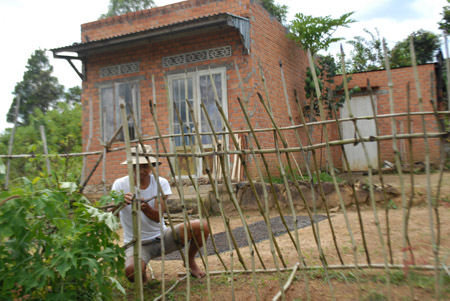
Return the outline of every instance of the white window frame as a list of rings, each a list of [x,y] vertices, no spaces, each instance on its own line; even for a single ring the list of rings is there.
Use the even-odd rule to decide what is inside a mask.
[[[193,84],[194,114],[201,133],[202,132],[200,119],[202,110],[200,106],[200,76],[210,76],[210,74],[221,74],[222,107],[227,118],[228,118],[227,88],[227,71],[225,67],[220,67],[218,68],[189,72],[185,72],[169,75],[167,77],[168,83],[169,97],[168,101],[170,124],[170,133],[173,134],[175,121],[179,121],[173,112],[173,97],[172,93],[173,89],[173,81],[192,77]],[[197,172],[196,177],[202,176],[203,164],[201,158],[196,159]],[[176,146],[173,140],[171,140],[171,148],[173,152]],[[203,144],[203,147],[207,148],[211,148],[213,144]],[[200,150],[198,145],[195,145],[195,151],[199,152]],[[222,129],[216,130],[217,132],[222,131]],[[186,146],[190,149],[190,145]]]
[[[131,94],[133,106],[133,110],[139,131],[141,130],[141,124],[140,120],[141,112],[140,89],[140,80],[135,78],[133,79],[128,79],[117,81],[113,81],[102,83],[98,85],[99,91],[99,98],[100,100],[99,105],[101,132],[101,143],[104,145],[109,142],[111,137],[105,138],[105,129],[103,109],[103,105],[105,101],[102,97],[102,89],[113,88],[113,103],[116,107],[116,110],[120,110],[120,100],[118,99],[119,87],[122,84],[135,84],[135,92],[133,92],[133,87]],[[119,126],[122,125],[121,118],[120,122],[116,124],[112,133],[114,133]],[[133,121],[130,117],[129,124],[133,124]],[[123,141],[123,139],[117,139],[117,137],[115,141]]]

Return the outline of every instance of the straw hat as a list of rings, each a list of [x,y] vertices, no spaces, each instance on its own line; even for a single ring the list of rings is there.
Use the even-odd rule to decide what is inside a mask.
[[[138,164],[148,164],[149,160],[152,164],[156,164],[157,160],[152,156],[143,156],[144,152],[140,144],[137,148],[135,147],[131,147],[132,163],[134,166],[136,163],[136,156],[137,152],[139,154],[138,159]],[[153,153],[153,148],[149,145],[144,145],[144,149],[146,154]],[[125,161],[120,164],[125,165],[128,163],[127,160]],[[159,161],[159,165],[163,162]]]

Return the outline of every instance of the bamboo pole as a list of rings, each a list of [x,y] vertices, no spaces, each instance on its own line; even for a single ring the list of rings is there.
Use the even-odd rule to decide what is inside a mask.
[[[256,203],[260,212],[264,219],[266,225],[270,226],[270,220],[264,213],[259,195],[253,182],[252,177],[248,169],[245,158],[239,153],[238,153],[246,176],[252,191],[255,197]],[[232,128],[227,119],[220,103],[216,100],[216,105],[228,131],[236,149],[236,150],[240,150],[240,146],[236,140]],[[281,261],[284,267],[287,267],[281,253],[281,251],[272,232],[270,230],[270,234],[277,250]],[[285,223],[285,227],[288,233],[290,233],[288,228]],[[251,127],[248,121],[246,125]],[[282,215],[281,211],[279,208],[280,215]],[[261,186],[264,186],[263,182]],[[262,263],[263,267],[265,265]]]
[[[357,211],[359,225],[361,232],[361,238],[362,240],[367,262],[369,264],[371,263],[369,251],[367,244],[365,232],[362,218],[358,195],[356,191],[355,183],[353,177],[352,172],[347,154],[344,147],[341,145],[341,150],[343,155],[344,161],[345,166],[350,180],[350,185],[352,189],[354,200],[355,198],[355,204]],[[333,112],[335,117],[337,131],[338,133],[338,137],[341,141],[343,138],[343,134],[341,130],[340,121],[338,117],[338,113],[336,109],[336,106],[332,105]]]
[[[184,125],[179,112],[175,104],[174,107],[177,117],[178,118],[181,130],[181,135],[183,144],[182,144],[184,149],[184,153],[187,154],[187,152],[184,134]],[[200,197],[200,196],[198,192],[198,185],[196,185],[196,181],[193,178],[190,171],[189,162],[189,157],[184,157],[187,167],[188,176],[193,186],[197,196],[197,201]],[[191,224],[189,219],[187,219],[187,223],[188,227],[192,234],[192,238],[193,244],[194,242],[199,250],[200,250],[199,244],[192,230]],[[204,238],[203,225],[201,220],[200,229],[201,227],[202,237],[203,243],[205,244]],[[207,263],[201,253],[199,253],[199,255],[204,265],[207,267]],[[195,166],[194,157],[192,157],[193,163],[194,167]],[[186,127],[186,131],[188,129],[187,125]],[[200,211],[203,208],[199,208]],[[207,253],[204,254],[207,256]]]
[[[444,168],[445,166],[446,156],[444,152],[441,157],[439,167],[439,177],[435,199],[434,205],[434,209],[436,218],[437,236],[436,241],[437,247],[439,250],[440,246],[441,230],[440,225],[439,206],[438,202],[440,195],[440,189],[442,184]],[[430,88],[432,96],[431,101],[432,106],[435,113],[434,115],[435,117],[438,129],[444,131],[444,128],[440,122],[439,117],[436,112],[437,112],[437,102],[435,92],[434,94],[435,88],[433,72],[430,75],[430,82],[431,87]]]
[[[158,216],[159,214],[160,227],[161,247],[161,288],[163,300],[165,300],[165,258],[165,243],[163,238],[164,236],[164,231],[163,212],[162,203],[163,199],[162,196],[164,193],[160,184],[157,187]],[[156,168],[155,179],[159,184],[159,144],[157,139],[156,141]],[[136,122],[135,127],[137,128]],[[171,214],[169,212],[168,216]]]
[[[188,226],[187,224],[188,218],[184,197],[184,191],[181,186],[180,193],[180,198],[182,205],[182,209],[184,220],[183,219],[184,225],[184,238],[185,254],[184,252],[185,260],[186,274],[190,274],[189,258],[188,251],[189,247],[188,236]],[[182,185],[182,181],[181,170],[179,164],[178,158],[175,156],[175,166],[178,174],[178,178],[177,185]],[[187,278],[186,295],[186,299],[190,301],[190,289],[191,285],[190,281],[190,277]],[[175,146],[175,141],[173,141],[173,142]]]
[[[80,187],[79,192],[82,193],[85,187],[94,173],[96,169],[102,160],[104,152],[100,152],[100,155],[94,165],[94,166],[91,171],[82,184],[80,184]],[[123,127],[123,124],[119,126],[119,127],[105,146],[107,152],[110,147],[115,140],[116,136],[119,134]],[[127,116],[126,118],[127,122],[128,120],[130,117],[131,116]]]
[[[20,96],[17,96],[17,103],[15,108],[13,129],[11,135],[8,148],[8,155],[11,156],[12,152],[12,146],[13,148],[15,134],[19,112],[20,104]],[[10,158],[8,158],[7,161],[6,174],[5,178],[4,189],[7,190],[9,189],[9,185],[10,167]]]
[[[163,148],[164,153],[167,153],[167,149],[161,134],[157,120],[157,116],[156,111],[153,107],[151,101],[149,101],[150,110],[157,134],[159,136],[161,140],[160,141]],[[167,157],[167,161],[169,166],[171,175],[175,183],[179,183],[176,179],[176,175],[175,170],[172,163],[169,159],[169,157]],[[216,247],[215,243],[212,237],[211,238],[215,252],[219,258],[219,259],[226,270],[226,266],[219,254]],[[177,184],[175,186],[177,190],[179,196],[181,197],[181,190],[180,186]],[[185,260],[184,255],[180,248],[179,250],[180,254],[183,259],[184,262]],[[209,230],[211,234],[213,233],[208,219],[208,224]],[[173,227],[173,223],[169,215],[168,214],[169,218],[169,222],[171,226],[172,227]],[[166,210],[169,211],[169,207],[166,207]],[[175,232],[173,231],[173,232],[175,236]]]
[[[295,237],[298,253],[299,262],[302,266],[306,265],[301,250],[299,237],[298,232],[298,221],[291,193],[290,192],[290,188],[288,185],[287,191],[289,191],[288,196],[292,216],[293,216],[295,228]],[[283,69],[281,59],[279,62],[283,87],[288,115],[291,125],[295,125],[287,92]],[[303,278],[305,282],[306,292],[307,296],[307,300],[311,300],[308,277],[303,270]],[[303,147],[298,131],[294,130],[298,145],[302,148]],[[307,172],[309,176],[309,179],[312,179],[309,165],[306,165]],[[277,156],[281,166],[282,163],[279,151],[277,151]],[[306,157],[303,148],[301,152],[303,158],[306,163]],[[294,98],[297,102],[297,93],[294,89]],[[304,180],[303,174],[301,173],[301,169],[299,169],[300,175],[303,180]],[[282,166],[281,170],[284,172],[284,168]],[[311,182],[310,183],[313,191],[313,186]]]
[[[89,99],[89,131],[88,140],[86,146],[86,152],[88,152],[90,148],[90,145],[92,140],[93,132],[93,106],[92,95]],[[84,182],[86,162],[87,157],[85,156],[83,156],[82,170],[81,173],[81,182]]]
[[[199,254],[204,264],[206,272],[207,282],[208,300],[211,300],[211,291],[209,271],[208,258],[206,246],[206,240],[204,234],[202,214],[203,208],[205,206],[201,206],[202,201],[199,193],[199,189],[198,185],[197,176],[195,157],[191,157],[194,168],[195,179],[192,177],[189,164],[188,157],[185,157],[186,160],[188,176],[193,186],[196,193],[199,215],[200,225],[202,244],[204,248],[204,258],[201,254],[201,249],[195,237],[194,233],[192,233],[193,241],[197,246],[199,250]],[[184,124],[176,105],[174,103],[174,107],[180,125],[181,131],[182,142],[183,148],[185,153],[187,153],[186,142],[184,135],[184,129],[183,131]],[[191,153],[194,153],[191,137],[189,139],[191,147]],[[185,92],[187,93],[188,90],[187,81],[185,78]],[[186,130],[190,133],[190,129],[186,125]],[[186,104],[189,104],[189,99],[186,98]],[[190,230],[191,229],[190,222],[189,222]]]
[[[233,191],[231,185],[231,180],[229,172],[229,167],[228,160],[228,155],[225,155],[225,158],[221,160],[222,171],[226,187],[231,199],[235,206],[237,210],[245,231],[247,238],[250,253],[251,257],[252,273],[253,284],[256,300],[260,299],[257,281],[256,280],[255,255],[254,257],[255,250],[261,264],[265,269],[265,266],[259,253],[257,247],[247,223]],[[224,140],[224,147],[225,153],[227,150],[227,137]],[[217,98],[216,101],[217,104]]]
[[[178,188],[179,195],[182,206],[183,219],[184,243],[184,261],[186,270],[186,274],[190,274],[190,266],[188,248],[189,250],[188,231],[188,227],[189,219],[187,213],[184,197],[184,191],[182,187],[182,177],[177,154],[176,147],[174,147],[175,159],[175,168],[178,174],[178,181],[176,181],[174,177],[175,182]],[[187,289],[186,298],[188,300],[190,300],[190,292],[191,284],[190,277],[187,277],[187,282],[186,291]],[[166,79],[164,79],[167,99],[170,100],[168,87],[167,84]],[[154,116],[155,124],[157,124],[156,119],[157,121],[156,115]],[[175,137],[174,136],[172,142],[175,146]],[[181,250],[179,254],[182,254]],[[180,130],[183,131],[183,129]]]
[[[260,255],[257,247],[244,216],[234,193],[231,187],[231,179],[229,171],[228,161],[227,146],[227,137],[224,137],[223,142],[224,143],[225,157],[220,160],[225,185],[232,202],[236,209],[238,213],[244,228],[247,239],[251,257],[252,271],[256,270],[255,269],[255,262],[254,253],[255,251],[261,264],[265,269],[265,265]],[[235,138],[227,119],[220,103],[217,91],[213,77],[211,71],[209,71],[209,74],[214,94],[214,99],[219,112],[228,130],[229,134],[233,139]],[[257,274],[253,273],[253,283],[255,294],[256,299],[259,300],[259,295],[258,286],[256,282],[256,275]],[[202,103],[204,112],[207,117],[208,122],[211,130],[215,129],[212,123],[208,112]],[[242,160],[243,166],[246,166],[244,160]],[[235,140],[233,140],[235,143],[235,147],[238,147]],[[218,142],[217,136],[215,136],[217,144]]]
[[[277,301],[284,293],[290,286],[292,282],[299,267],[299,263],[295,263],[297,264],[292,268],[292,271],[286,283],[283,287],[281,291],[276,294],[272,299],[272,301]]]
[[[329,146],[338,146],[348,144],[356,144],[363,141],[368,142],[392,140],[393,135],[383,135],[379,136],[376,136],[352,138],[341,140],[330,141]],[[291,152],[310,151],[314,149],[326,148],[326,143],[319,143],[309,146],[299,147],[279,148],[281,153]],[[103,151],[104,150],[86,153],[56,154],[49,154],[49,157],[67,157],[91,155],[101,155],[99,162],[96,163],[97,165],[102,161]],[[420,133],[406,134],[398,134],[396,139],[417,139],[425,137],[424,133],[418,132]],[[8,158],[12,159],[19,158],[34,158],[37,156],[33,154],[21,154],[19,155],[0,155],[0,158]],[[223,155],[225,151],[209,151],[211,152],[200,153],[200,152],[193,155],[196,157],[201,157],[215,155]],[[436,132],[432,133],[428,132],[427,134],[428,138],[443,138],[447,136],[448,132]],[[275,153],[275,148],[269,148],[267,149],[256,149],[254,153],[263,154]],[[161,137],[142,138],[143,141],[150,141],[158,139],[172,138],[176,136],[173,135],[164,135]],[[230,150],[226,153],[231,154],[242,153],[243,155],[250,154],[250,150],[241,149],[240,151]],[[110,148],[106,151],[109,152],[123,151],[125,147],[117,147],[115,148]],[[166,152],[168,153],[161,153],[160,156],[165,158],[174,157],[174,153]],[[450,115],[450,111],[439,111],[437,114]],[[182,153],[177,156],[192,156],[191,154],[186,154]],[[199,135],[212,135],[211,131],[208,133],[202,133]],[[222,135],[227,134],[224,132],[217,132],[216,135]],[[253,131],[256,133],[261,132],[256,129]],[[241,133],[244,131],[236,131],[233,133]],[[136,142],[136,140],[132,140],[131,142]],[[410,116],[414,116],[413,112]],[[147,157],[151,155],[143,155]]]
[[[343,260],[338,247],[333,225],[331,219],[329,212],[328,204],[326,202],[326,198],[322,187],[318,170],[317,171],[317,177],[319,190],[321,194],[325,207],[333,239],[335,248],[338,256],[343,265]],[[283,143],[284,147],[288,146],[287,145],[286,141],[279,130],[272,113],[270,112],[261,95],[258,92],[259,99],[267,113],[270,119],[272,124],[276,130],[279,136]],[[293,181],[299,191],[302,190],[298,186],[297,179],[296,179],[291,166],[289,156],[286,155],[286,158]]]
[[[141,246],[142,248],[141,239],[141,220],[140,203],[134,198],[132,202],[133,233],[134,245],[134,268],[135,300],[144,300],[143,291],[141,260]],[[121,102],[120,107],[122,119],[122,124],[124,136],[126,147],[126,152],[128,171],[129,179],[130,191],[133,195],[136,193],[135,188],[135,183],[131,152],[130,139],[129,132],[127,124],[127,118],[125,110],[125,105]]]
[[[247,270],[247,268],[244,261],[242,256],[239,250],[239,247],[235,239],[230,226],[228,217],[225,216],[221,202],[219,202],[219,207],[223,216],[226,225],[236,251],[239,261],[243,267]],[[209,126],[213,134],[214,140],[216,141],[216,145],[220,145],[218,137],[215,131],[213,126],[206,108],[204,106],[202,102],[200,105],[203,110]],[[219,155],[219,161],[222,166],[222,162],[227,159],[222,157],[224,156],[223,155]],[[227,188],[227,191],[230,196],[230,200],[232,197],[229,190],[227,185],[224,186]],[[223,168],[221,168],[221,171],[224,176],[225,172]],[[232,201],[233,205],[235,204]]]
[[[391,118],[391,127],[393,135],[393,148],[395,159],[395,163],[397,171],[401,186],[402,206],[403,219],[402,226],[402,232],[403,256],[403,260],[406,261],[406,247],[407,243],[406,232],[406,224],[407,220],[406,217],[407,215],[406,206],[407,208],[402,169],[402,165],[400,155],[397,144],[397,130],[396,125],[395,118]],[[394,113],[394,108],[393,87],[392,78],[389,61],[384,39],[383,41],[383,46],[385,58],[385,66],[388,77],[389,94],[390,110],[391,113]],[[386,210],[388,210],[388,206],[386,204]],[[387,227],[389,230],[389,223]],[[392,256],[391,258],[391,264],[392,262]]]
[[[106,150],[107,152],[106,148],[103,148],[102,166],[102,182],[104,193],[105,194],[107,193],[106,188]]]
[[[167,295],[177,287],[179,283],[185,280],[189,276],[185,275],[180,279],[177,280],[165,293],[154,299],[154,301],[165,300],[165,296]]]
[[[229,228],[229,223],[226,222],[226,218],[222,206],[219,195],[217,186],[217,182],[214,182],[209,165],[208,160],[205,160],[206,169],[205,170],[207,174],[213,190],[215,197],[219,204],[219,209],[221,213],[222,219],[224,223],[227,240],[230,252],[231,268],[233,264],[233,250],[230,235],[231,230]],[[199,129],[198,122],[195,117],[192,107],[189,102],[185,102],[188,104],[189,111],[194,125],[196,136],[195,135],[196,140],[201,152],[204,152],[204,150],[200,135],[199,136],[200,131]],[[223,261],[217,250],[215,245],[213,236],[209,221],[208,222],[208,226],[210,227],[211,239],[212,242],[217,255],[225,268],[226,270],[226,266]],[[232,295],[234,301],[234,279],[231,279]],[[236,249],[239,249],[236,243]],[[207,254],[205,247],[205,254]],[[209,275],[209,269],[207,274]]]
[[[209,70],[209,74],[212,85],[214,96],[215,103],[225,125],[225,127],[235,146],[235,148],[240,148],[235,138],[235,136],[229,123],[227,117],[224,112],[222,105],[219,101],[219,97],[217,91],[214,80],[212,76],[211,70]],[[224,145],[225,157],[224,165],[227,167],[226,170],[222,167],[222,171],[224,174],[224,179],[227,174],[229,178],[225,179],[225,182],[230,184],[225,186],[232,191],[231,186],[231,177],[229,171],[229,159],[228,148],[226,147],[227,139],[226,135],[223,140]],[[255,251],[260,261],[261,265],[265,268],[264,262],[261,257],[255,242],[246,222],[245,224]],[[241,210],[239,204],[233,192],[232,194],[232,199],[235,204],[236,208],[239,213]],[[211,130],[213,127],[210,117],[205,109],[205,115],[208,115],[208,120]],[[241,155],[242,166],[246,167],[245,160]],[[248,174],[248,180],[252,182],[250,174]],[[245,221],[245,217],[241,220]],[[225,171],[227,172],[225,175]]]
[[[327,262],[321,246],[320,235],[320,229],[318,223],[314,222],[312,228],[314,233],[316,237],[316,243],[318,247],[319,254],[319,258],[320,258],[327,276],[327,281],[330,287],[331,283],[329,280],[328,273],[326,270]],[[311,132],[308,126],[306,124],[306,120],[299,102],[297,97],[296,101],[298,108],[301,121],[305,126],[305,131],[307,135],[308,142],[311,146],[312,142]],[[315,190],[313,184],[313,177],[310,171],[310,178],[311,192],[313,200],[313,206],[314,214],[316,214],[316,207]],[[314,164],[315,171],[318,179],[319,177],[319,172],[317,164],[317,160],[315,152],[315,149],[311,149],[312,151],[312,155]],[[310,217],[312,223],[313,220],[308,205],[305,200],[305,205],[308,211]]]
[[[389,200],[387,196],[382,169],[381,151],[381,147],[379,142],[377,140],[377,165],[378,173],[381,185],[385,208],[385,219],[387,227],[386,231],[387,239],[387,243],[390,259],[391,264],[393,264],[393,258],[391,241],[390,236],[390,226],[389,228],[390,223],[389,216]],[[379,134],[379,125],[377,115],[377,108],[373,96],[373,92],[370,86],[369,80],[367,78],[367,83],[369,92],[371,105],[374,117],[376,133],[377,137]],[[400,183],[403,185],[403,182]]]
[[[255,134],[251,125],[249,116],[245,107],[240,98],[237,98],[245,118],[247,125],[251,132],[251,138],[254,139],[258,149],[261,149],[261,146]],[[304,203],[306,208],[312,225],[315,223],[307,203],[303,194],[301,190],[299,190],[302,199]],[[267,162],[264,156],[262,154],[261,157],[265,166],[267,173],[269,177],[269,182],[273,191],[274,191],[273,184],[271,179],[270,172]],[[318,240],[318,233],[317,235],[315,229],[316,228],[312,227],[314,236],[316,240],[319,250],[319,254],[323,254],[321,250],[320,243],[320,237]],[[255,153],[252,148],[250,143],[252,154],[255,158],[255,164],[259,173],[261,179],[262,179],[262,175],[260,171],[258,163],[256,159]],[[308,300],[310,297],[309,291],[309,287],[307,284],[307,277],[305,281],[307,288],[307,292]],[[323,263],[326,262],[323,255],[319,255]],[[298,244],[299,247],[297,251],[301,254],[300,244]],[[267,193],[263,185],[263,192],[265,192],[265,198]],[[304,260],[300,255],[302,264],[303,264]],[[276,194],[273,195],[276,197]],[[265,205],[268,207],[268,204]]]
[[[263,190],[266,207],[266,211],[263,210],[261,204],[258,194],[255,187],[251,176],[247,168],[246,161],[242,159],[242,164],[247,177],[255,197],[257,201],[258,207],[268,228],[271,251],[275,266],[279,269],[279,265],[275,253],[275,247],[276,241],[271,228],[269,211],[268,200],[267,192],[259,166],[257,163],[256,157],[254,157],[254,153],[252,153],[258,172]],[[234,143],[236,148],[239,148],[231,127],[226,119],[225,115],[223,110],[217,101],[216,104],[230,134]],[[280,251],[278,245],[276,245],[279,252],[280,259],[285,266],[285,264]],[[282,283],[280,280],[280,287],[282,287]],[[253,149],[251,145],[251,149]]]
[[[408,159],[410,164],[410,196],[408,204],[408,208],[406,216],[406,220],[405,224],[406,228],[405,230],[407,243],[410,248],[411,259],[413,264],[415,264],[413,249],[411,246],[411,244],[408,233],[410,232],[408,230],[410,214],[412,209],[413,200],[415,195],[415,189],[414,174],[413,170],[414,166],[413,151],[413,146],[412,139],[408,139],[409,153]],[[406,88],[407,96],[407,112],[411,112],[410,85],[409,81]],[[412,122],[409,114],[407,118],[408,134],[413,132],[412,126]]]
[[[382,248],[383,255],[385,262],[386,267],[388,263],[386,252],[385,254],[385,248],[384,241],[378,217],[374,195],[373,184],[372,168],[367,151],[364,141],[362,144],[367,163],[368,163],[369,183],[369,193],[373,211],[375,223],[377,228],[380,241]],[[343,75],[343,79],[346,102],[347,104],[350,117],[354,117],[351,110],[349,94],[348,90],[348,86],[345,69],[345,63],[342,67]],[[391,300],[390,276],[388,268],[386,268],[386,275],[388,290],[388,299]],[[344,55],[343,50],[341,44],[341,62],[345,61],[344,60]],[[362,136],[357,126],[355,126],[355,130],[360,138]]]
[[[351,241],[353,254],[354,258],[354,263],[356,267],[356,277],[359,289],[358,294],[361,299],[361,291],[362,291],[360,279],[360,272],[358,266],[358,261],[357,246],[354,237],[353,233],[343,199],[341,194],[339,185],[337,182],[337,177],[334,170],[334,165],[328,138],[328,131],[326,126],[324,126],[323,131],[325,138],[326,148],[326,152],[329,168],[330,174],[332,177],[335,189],[339,200],[346,224],[348,233],[350,237]],[[321,99],[322,97],[315,68],[313,59],[310,51],[308,51],[308,55],[310,66],[312,73],[317,96],[319,101],[318,101],[320,116],[321,120],[325,120],[325,115],[323,105]],[[324,207],[328,208],[325,200],[324,199],[326,206]]]
[[[43,144],[44,154],[46,162],[46,167],[48,176],[51,176],[51,168],[49,159],[48,154],[47,139],[46,141],[45,129],[43,125],[40,125],[40,131],[41,137]]]
[[[430,232],[433,251],[436,269],[435,270],[435,298],[438,299],[440,294],[439,275],[438,269],[439,263],[439,247],[436,242],[436,239],[434,231],[433,210],[433,205],[431,189],[430,170],[430,151],[426,125],[425,118],[422,116],[421,118],[423,131],[425,135],[424,139],[425,145],[425,169],[427,177],[427,202],[429,213]],[[411,59],[413,68],[417,94],[419,103],[419,110],[423,112],[424,110],[421,89],[417,67],[416,57],[414,47],[413,40],[411,37],[410,41],[410,45]]]
[[[393,270],[403,270],[407,268],[412,270],[425,271],[433,271],[436,267],[433,265],[413,265],[393,264],[395,265],[388,264],[389,268]],[[355,269],[355,265],[342,265],[328,265],[328,270],[350,270]],[[362,264],[358,266],[361,269],[375,269],[373,270],[381,269],[385,269],[385,264]],[[298,267],[299,270],[322,270],[324,266],[318,265],[310,266]],[[263,274],[270,274],[278,271],[275,269],[257,269],[255,272]],[[219,275],[231,273],[231,271],[212,271],[210,275]],[[234,270],[234,273],[239,274],[247,274],[253,272],[248,270]],[[284,272],[288,271],[292,271],[292,267],[288,268],[281,268],[280,271]],[[442,267],[438,267],[439,269],[444,271],[448,270],[448,266],[444,265]],[[181,272],[177,276],[183,276],[186,274]]]
[[[288,95],[285,81],[283,67],[282,62],[280,59],[279,62],[281,77],[284,95],[286,103],[289,104],[289,99]],[[303,179],[303,175],[298,163],[296,159],[292,153],[291,155],[296,167],[296,169],[299,173],[302,179]],[[287,107],[288,111],[288,115],[291,116],[290,106],[288,105]],[[266,97],[268,102],[270,103],[270,99],[268,94],[266,90]]]

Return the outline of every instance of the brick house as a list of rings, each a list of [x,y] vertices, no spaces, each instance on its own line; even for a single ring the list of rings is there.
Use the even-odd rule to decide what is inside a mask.
[[[303,93],[303,85],[307,63],[306,55],[300,47],[286,37],[286,28],[267,12],[257,0],[189,0],[173,4],[95,21],[81,25],[81,42],[52,50],[55,57],[70,61],[77,59],[83,61],[83,71],[76,71],[82,79],[83,135],[83,146],[89,145],[89,151],[101,151],[121,123],[118,100],[122,99],[132,108],[144,137],[154,137],[156,133],[149,106],[149,100],[155,104],[159,126],[163,135],[180,133],[180,124],[173,107],[175,103],[180,111],[181,119],[193,128],[186,109],[185,98],[189,99],[194,106],[197,120],[202,120],[201,131],[210,131],[198,106],[201,100],[211,114],[217,131],[223,126],[215,105],[209,73],[211,71],[220,99],[230,122],[235,130],[246,128],[245,121],[236,97],[243,98],[237,75],[238,69],[248,100],[248,108],[254,127],[270,126],[267,116],[257,99],[256,92],[265,93],[260,73],[260,65],[264,72],[275,118],[280,126],[289,126],[290,122],[286,115],[286,105],[278,61],[283,62],[286,85],[294,115],[296,106],[293,94],[294,89]],[[115,179],[126,174],[127,167],[119,164],[125,159],[125,151],[107,153],[105,171],[102,177],[102,168],[98,168],[89,181],[88,191],[95,193],[100,191],[103,177],[108,188]],[[260,134],[265,147],[273,147],[273,134]],[[181,148],[181,138],[165,140],[172,150]],[[92,169],[96,161],[94,155],[87,158],[86,172]],[[211,137],[203,136],[204,148],[211,150],[212,145]],[[196,158],[197,176],[203,176],[202,161]],[[124,147],[123,136],[119,135],[112,147]],[[169,176],[168,164],[163,164],[160,171],[163,176]],[[90,106],[92,109],[92,138],[89,142]],[[129,125],[133,139],[135,136],[132,119]],[[180,165],[182,170],[189,168],[194,172],[192,161],[189,167]],[[275,159],[272,168],[276,169]]]

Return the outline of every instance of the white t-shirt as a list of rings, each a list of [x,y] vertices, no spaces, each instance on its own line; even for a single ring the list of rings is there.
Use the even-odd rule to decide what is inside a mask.
[[[160,236],[160,224],[150,219],[141,211],[141,239],[143,242],[148,241]],[[132,213],[131,205],[126,205],[120,212],[120,218],[123,230],[124,230],[124,242],[125,244],[129,242],[133,239],[133,230]],[[144,190],[139,190],[136,186],[136,195],[138,195],[144,199],[150,199],[157,195],[158,189],[154,176],[150,174],[150,185]],[[130,192],[129,175],[115,180],[112,187],[113,191],[128,193]],[[170,186],[167,180],[159,176],[159,180],[162,190],[166,196],[172,194]],[[154,208],[156,199],[149,201],[149,205]],[[165,230],[164,219],[162,221],[164,230]]]

